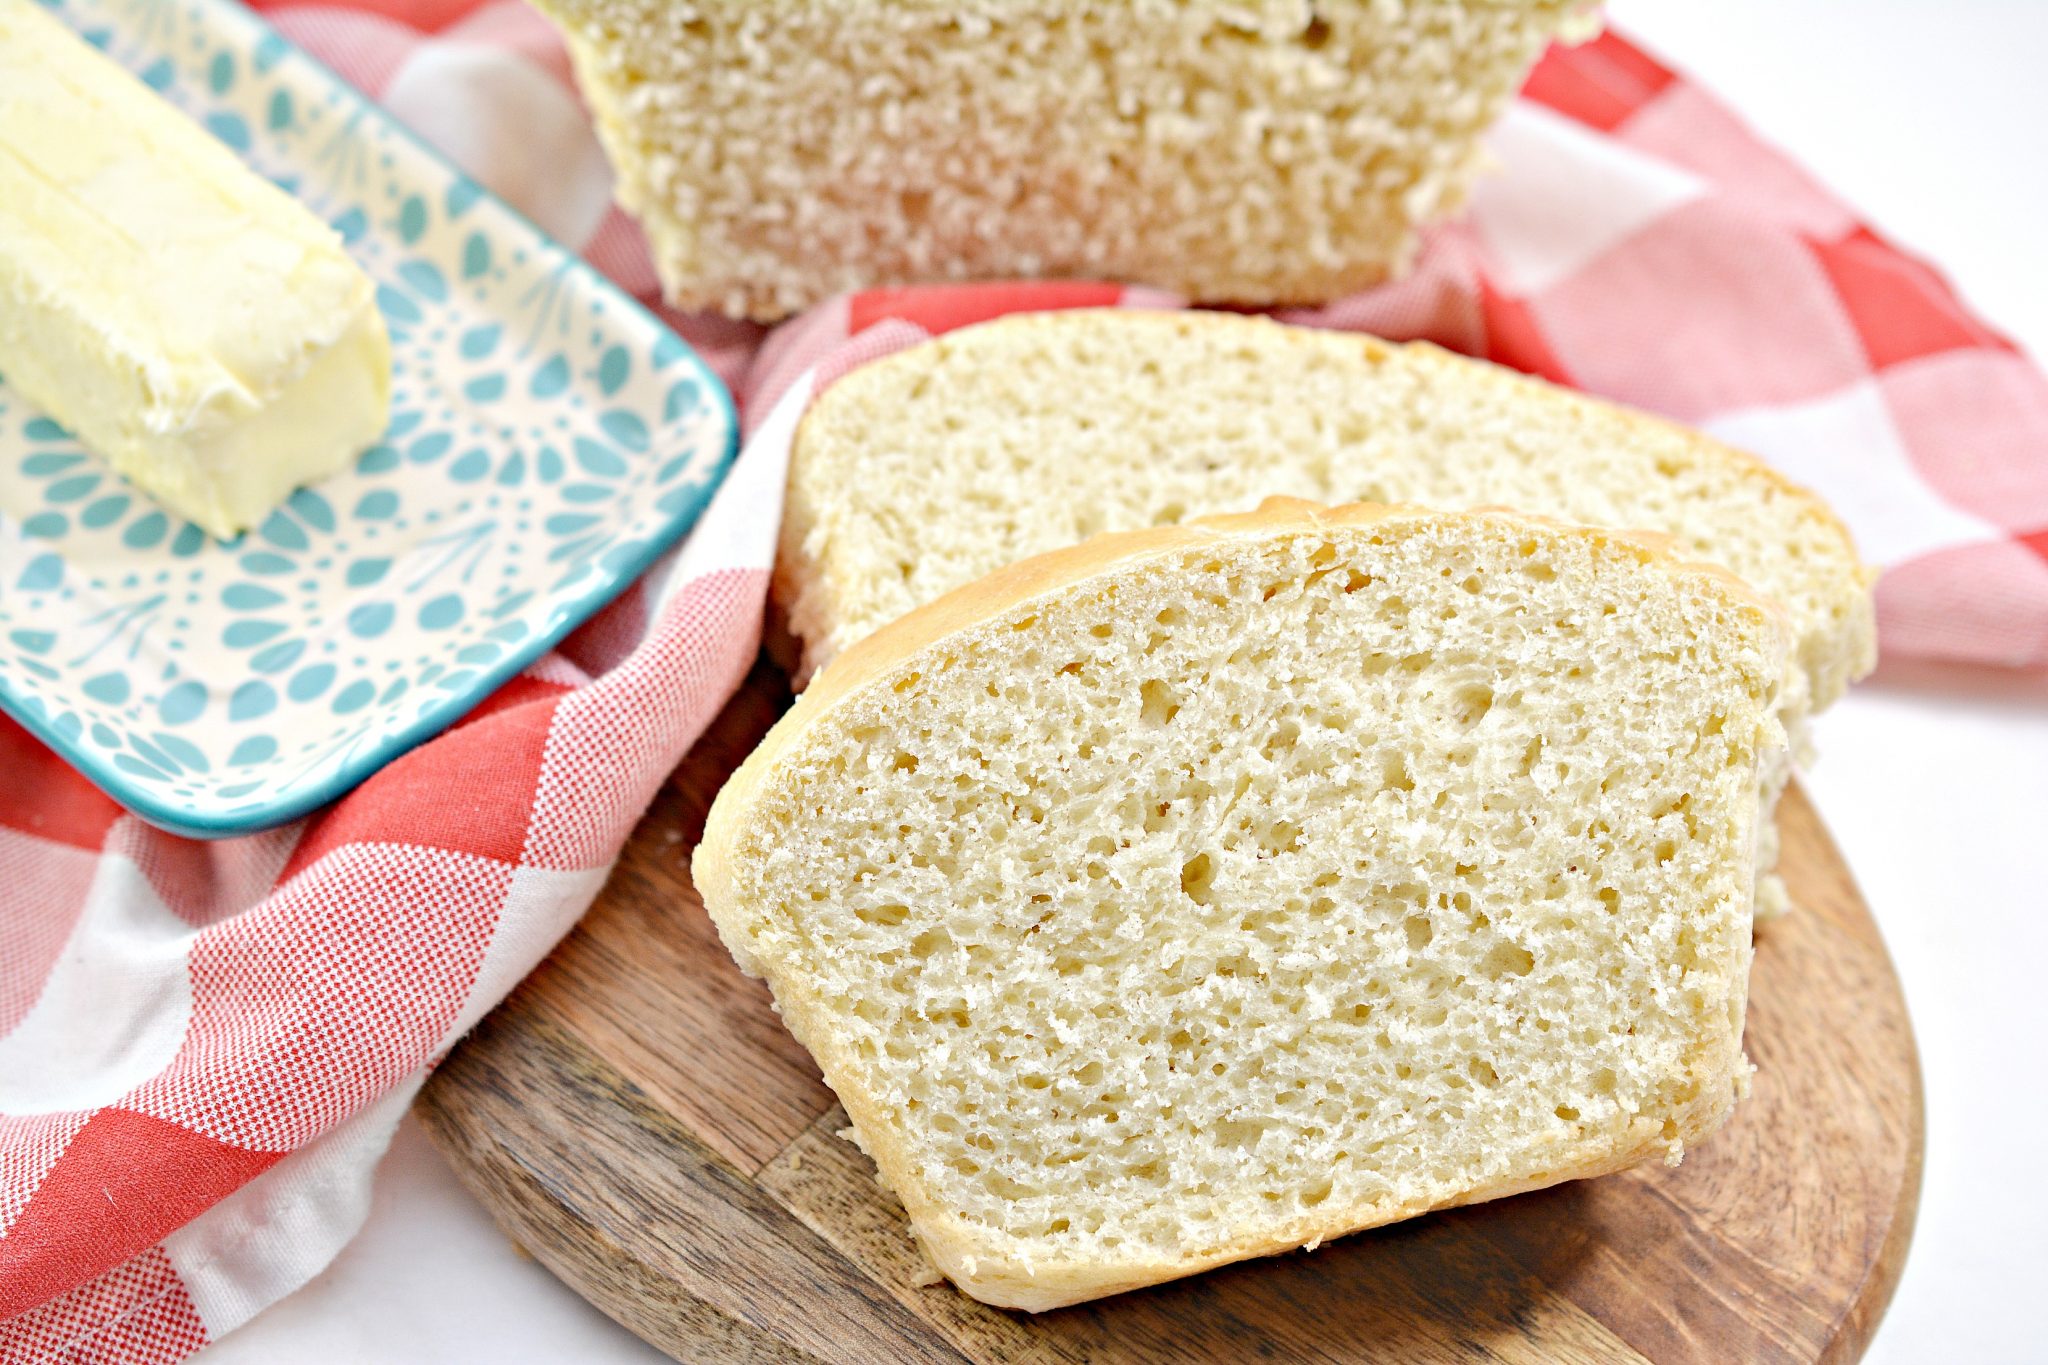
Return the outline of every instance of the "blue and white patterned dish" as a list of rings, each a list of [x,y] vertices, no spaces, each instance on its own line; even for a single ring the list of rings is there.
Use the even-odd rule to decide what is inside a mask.
[[[406,748],[444,728],[627,585],[697,518],[734,454],[737,426],[725,389],[674,334],[581,262],[416,141],[334,76],[230,0],[57,0],[50,9],[334,224],[375,280],[396,353],[389,432],[347,472],[300,491],[258,529],[224,545],[160,509],[0,382],[0,704],[130,810],[169,830],[209,838],[275,826],[335,799]]]

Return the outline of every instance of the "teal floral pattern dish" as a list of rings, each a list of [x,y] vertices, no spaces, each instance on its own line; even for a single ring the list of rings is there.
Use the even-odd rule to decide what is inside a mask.
[[[393,414],[387,434],[346,472],[299,491],[258,528],[225,544],[167,513],[0,382],[0,705],[127,807],[165,829],[210,838],[278,825],[337,798],[392,757],[450,724],[622,589],[695,521],[733,457],[738,427],[724,387],[680,340],[624,294],[412,138],[341,81],[230,0],[57,0],[51,10],[333,224],[374,279],[394,346]]]

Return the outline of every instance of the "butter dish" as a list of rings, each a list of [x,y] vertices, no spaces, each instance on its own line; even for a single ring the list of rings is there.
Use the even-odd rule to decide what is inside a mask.
[[[737,425],[725,388],[683,342],[631,299],[417,141],[331,73],[230,0],[59,0],[44,7],[329,224],[370,279],[392,352],[389,426],[349,467],[298,490],[244,534],[224,542],[142,494],[0,376],[0,706],[138,816],[181,834],[214,838],[279,825],[335,799],[399,753],[446,727],[612,598],[694,523],[734,455]]]

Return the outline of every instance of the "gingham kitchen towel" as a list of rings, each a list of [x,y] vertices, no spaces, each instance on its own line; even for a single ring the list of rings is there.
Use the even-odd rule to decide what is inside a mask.
[[[362,1222],[371,1170],[429,1066],[553,944],[589,902],[654,789],[736,686],[755,650],[790,433],[811,395],[854,365],[946,329],[1023,308],[1174,302],[1112,285],[1052,284],[879,291],[833,302],[785,327],[757,356],[758,328],[681,318],[681,329],[742,392],[748,447],[695,533],[624,597],[455,729],[399,760],[329,811],[282,831],[214,845],[175,840],[128,817],[9,722],[0,721],[0,1316],[0,1361],[172,1361],[232,1328],[318,1271]],[[1494,139],[1502,166],[1460,222],[1437,231],[1408,280],[1291,320],[1434,340],[1701,425],[1762,454],[1833,499],[1886,574],[1878,592],[1887,653],[2017,665],[2048,663],[2048,382],[1924,266],[1892,248],[1697,87],[1613,36],[1547,59]],[[353,7],[275,5],[270,18],[631,289],[651,296],[654,282],[635,229],[609,205],[608,179],[551,30],[514,0],[361,0]]]

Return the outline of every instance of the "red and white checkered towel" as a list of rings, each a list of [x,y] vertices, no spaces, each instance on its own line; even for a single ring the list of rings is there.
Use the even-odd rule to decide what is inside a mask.
[[[399,760],[329,811],[283,831],[209,845],[167,837],[123,813],[8,721],[0,724],[0,1121],[0,1361],[171,1361],[231,1329],[317,1272],[361,1224],[371,1170],[426,1071],[562,934],[592,898],[650,795],[733,689],[754,653],[790,431],[810,393],[854,365],[933,333],[1020,308],[1172,301],[1111,286],[1061,284],[884,291],[837,301],[788,326],[757,356],[758,328],[683,318],[682,330],[742,392],[750,438],[734,474],[687,543],[612,607],[453,730]],[[1293,320],[1433,340],[1695,423],[1758,452],[1832,499],[1885,573],[1878,594],[1887,653],[2032,667],[2048,662],[2048,382],[2013,346],[1967,312],[1935,272],[1892,247],[1697,87],[1613,36],[1547,58],[1494,139],[1502,166],[1462,221],[1437,231],[1410,279]],[[608,202],[608,178],[551,31],[515,0],[354,0],[353,8],[280,4],[271,19],[636,293],[655,285],[636,231]]]

